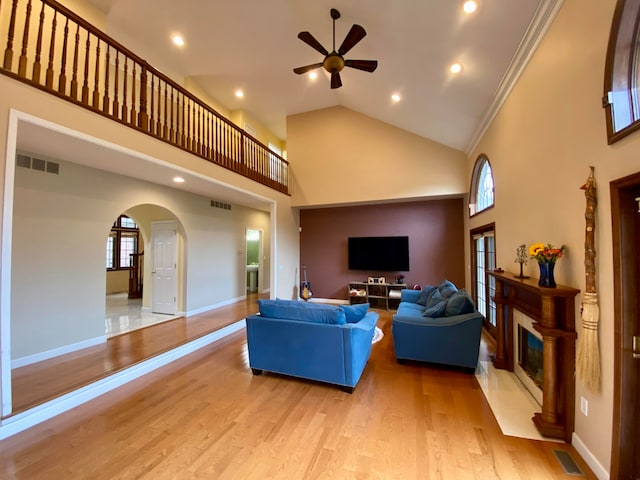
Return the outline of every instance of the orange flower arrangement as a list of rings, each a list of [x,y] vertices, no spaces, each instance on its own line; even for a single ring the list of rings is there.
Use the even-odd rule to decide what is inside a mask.
[[[556,248],[552,244],[533,243],[529,248],[529,253],[531,258],[534,259],[539,263],[556,263],[557,260],[563,256],[567,249],[565,245],[560,246],[562,247]]]

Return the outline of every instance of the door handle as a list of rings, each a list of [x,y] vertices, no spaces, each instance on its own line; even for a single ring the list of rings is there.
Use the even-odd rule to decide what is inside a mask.
[[[633,336],[632,342],[632,346],[633,358],[636,359],[640,359],[640,336]]]

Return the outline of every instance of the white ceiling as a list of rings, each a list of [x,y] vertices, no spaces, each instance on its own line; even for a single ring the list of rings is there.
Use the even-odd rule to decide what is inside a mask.
[[[563,0],[478,0],[478,10],[469,16],[463,13],[461,0],[180,0],[88,0],[107,14],[107,33],[176,81],[188,76],[211,97],[230,110],[242,109],[282,138],[286,140],[286,116],[336,105],[341,105],[430,139],[466,152],[470,150],[527,57]],[[358,23],[366,29],[368,35],[347,54],[346,59],[378,59],[378,69],[372,74],[345,67],[342,74],[343,87],[331,91],[324,70],[315,82],[293,73],[293,68],[323,61],[322,55],[297,38],[298,31],[308,30],[327,50],[332,50],[332,21],[329,13],[331,8],[337,8],[343,16],[336,22],[336,46],[340,45],[353,23]],[[169,39],[173,33],[183,34],[187,44],[181,48],[175,47]],[[456,76],[448,72],[448,65],[459,61],[465,68]],[[401,102],[393,105],[389,96],[396,91],[402,96]],[[233,93],[238,87],[245,91],[244,99],[237,99]]]

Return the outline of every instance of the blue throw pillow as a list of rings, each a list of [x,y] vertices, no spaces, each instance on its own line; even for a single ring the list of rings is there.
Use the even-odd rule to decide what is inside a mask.
[[[433,318],[442,316],[446,310],[447,304],[447,299],[443,299],[429,307],[421,314],[425,317],[429,317]]]
[[[426,306],[432,294],[436,291],[437,291],[437,287],[433,286],[425,286],[422,290],[416,302],[418,304],[424,306]]]
[[[465,289],[461,289],[450,297],[448,299],[445,312],[445,316],[452,316],[475,312],[475,307],[474,303],[472,299]]]
[[[425,307],[428,309],[435,306],[440,304],[441,302],[446,300],[437,289],[431,294],[431,295]]]
[[[458,291],[457,287],[451,282],[447,280],[445,280],[439,285],[438,290],[442,296],[444,298],[448,298]]]
[[[341,305],[339,306],[345,314],[346,322],[349,323],[356,323],[360,321],[367,314],[370,304],[368,303],[362,303],[364,304],[346,305]]]

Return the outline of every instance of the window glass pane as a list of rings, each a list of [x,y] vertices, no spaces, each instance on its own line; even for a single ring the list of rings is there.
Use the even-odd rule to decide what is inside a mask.
[[[136,240],[135,236],[123,234],[120,241],[120,268],[129,268],[131,265],[131,259],[130,254],[136,253]]]
[[[477,205],[478,211],[484,210],[493,204],[493,179],[490,164],[486,161],[485,161],[480,174],[478,184],[478,192]]]
[[[122,215],[121,220],[121,227],[124,228],[137,228],[137,226],[135,222],[130,218]]]
[[[106,246],[106,268],[110,269],[115,268],[114,263],[114,252],[115,240],[114,235],[110,235],[107,239]]]

